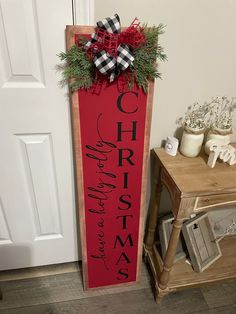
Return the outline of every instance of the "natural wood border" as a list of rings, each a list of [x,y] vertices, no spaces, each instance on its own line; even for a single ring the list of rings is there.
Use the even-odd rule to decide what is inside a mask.
[[[148,163],[150,155],[150,140],[151,122],[153,102],[154,88],[154,82],[149,82],[148,89],[146,109],[146,118],[145,125],[144,144],[143,159],[142,180],[141,192],[140,211],[139,234],[138,246],[137,267],[137,281],[140,281],[140,277],[141,271],[140,267],[141,265],[143,250],[144,229],[145,213],[145,209],[147,206],[146,201],[147,203],[147,183]]]
[[[85,221],[84,193],[83,184],[83,178],[82,157],[80,153],[81,147],[80,121],[79,108],[79,104],[77,92],[75,92],[70,95],[71,99],[70,105],[71,111],[72,131],[73,145],[73,149],[75,169],[75,176],[76,180],[75,184],[76,192],[76,199],[78,203],[79,209],[80,233],[82,252],[82,261],[83,279],[84,289],[87,290],[88,288],[88,280],[87,257],[86,230]],[[74,44],[74,35],[80,33],[89,34],[94,31],[94,27],[86,26],[66,26],[66,46],[68,51]]]
[[[88,288],[87,252],[86,237],[85,214],[84,194],[83,185],[83,176],[82,159],[80,154],[81,148],[80,120],[79,115],[79,105],[77,91],[71,94],[71,111],[73,146],[73,151],[75,160],[76,180],[76,197],[78,201],[79,210],[80,232],[82,251],[82,263],[84,287],[85,290],[91,289],[93,290],[98,288]],[[138,242],[136,282],[140,282],[141,270],[141,266],[143,245],[144,225],[145,210],[146,206],[148,161],[150,149],[149,150],[150,138],[151,122],[154,86],[154,82],[149,82],[146,109],[146,115],[144,135],[143,165],[142,170],[141,194],[140,207],[139,232]],[[90,26],[66,26],[66,33],[67,51],[74,43],[74,38],[75,34],[81,34],[86,35],[94,32],[95,28]],[[119,286],[132,284],[132,282],[108,286],[105,287]],[[123,31],[126,28],[122,28]]]

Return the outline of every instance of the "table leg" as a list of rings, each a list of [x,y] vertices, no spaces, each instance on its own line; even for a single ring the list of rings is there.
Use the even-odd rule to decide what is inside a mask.
[[[155,162],[154,177],[153,188],[151,201],[150,206],[150,214],[148,222],[148,227],[145,240],[144,243],[147,250],[151,251],[153,246],[156,229],[160,202],[162,187],[161,181],[158,177],[158,174],[159,166],[157,162]]]
[[[158,287],[159,288],[157,292],[158,294],[157,298],[157,302],[161,300],[158,300],[163,297],[166,293],[167,287],[169,280],[170,272],[172,268],[174,261],[177,247],[181,230],[183,222],[183,219],[175,219],[172,230],[167,250],[166,255],[164,259],[163,269],[160,278],[159,282]]]

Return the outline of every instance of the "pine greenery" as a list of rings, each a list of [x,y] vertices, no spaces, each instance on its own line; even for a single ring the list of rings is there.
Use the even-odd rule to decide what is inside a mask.
[[[161,74],[158,72],[156,60],[165,61],[167,58],[162,47],[158,43],[158,39],[159,35],[164,33],[164,27],[161,23],[158,27],[154,26],[149,28],[144,24],[144,33],[146,40],[144,45],[134,50],[134,55],[135,59],[132,66],[129,69],[133,75],[124,74],[127,80],[128,88],[132,89],[134,82],[134,77],[138,86],[143,89],[145,93],[147,93],[148,85],[148,81],[157,78],[161,78]],[[64,83],[68,81],[72,92],[79,89],[89,89],[96,80],[96,68],[94,64],[87,56],[84,47],[85,42],[84,39],[79,39],[78,44],[73,46],[66,52],[62,52],[58,55],[61,60],[65,62],[62,68],[63,81]]]
[[[136,79],[137,85],[143,89],[145,93],[147,93],[148,83],[149,80],[153,80],[156,78],[161,78],[161,74],[158,72],[157,67],[156,60],[158,59],[162,61],[166,61],[167,57],[162,48],[158,43],[158,39],[159,35],[164,33],[164,26],[160,23],[158,27],[154,26],[149,28],[144,24],[144,33],[146,40],[145,44],[139,48],[135,50],[134,56],[135,58],[133,66],[131,70],[135,72]]]
[[[92,86],[96,72],[95,65],[87,58],[85,50],[83,49],[84,43],[81,39],[78,45],[74,45],[66,52],[62,52],[58,55],[61,61],[66,61],[62,68],[63,79],[65,82],[69,79],[69,85],[72,91],[83,88],[84,89],[88,89]]]

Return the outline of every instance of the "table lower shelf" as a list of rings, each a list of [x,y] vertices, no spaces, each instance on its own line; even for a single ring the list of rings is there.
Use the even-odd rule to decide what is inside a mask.
[[[222,252],[222,256],[213,264],[207,269],[200,273],[194,272],[190,264],[186,263],[185,259],[179,261],[175,263],[171,271],[170,276],[170,280],[167,287],[171,290],[183,289],[184,287],[188,287],[205,284],[228,279],[236,278],[236,236],[230,236],[220,241],[220,247]],[[148,256],[148,258],[154,277],[158,277],[162,266],[159,262],[160,259],[154,251]],[[158,278],[154,279],[158,282]]]

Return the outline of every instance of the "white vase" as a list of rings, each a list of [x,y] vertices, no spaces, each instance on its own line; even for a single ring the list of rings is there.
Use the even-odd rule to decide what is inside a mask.
[[[216,128],[209,130],[209,131],[206,138],[206,143],[209,140],[221,140],[221,141],[226,143],[227,145],[230,141],[230,134],[232,134],[232,130],[231,129],[227,130],[223,129]]]
[[[188,130],[184,130],[181,141],[180,150],[180,151],[184,156],[189,157],[194,157],[198,156],[201,150],[204,137],[204,130],[202,130],[201,134],[199,131],[196,133],[189,133],[189,131]]]
[[[210,152],[210,148],[207,144],[208,141],[213,140],[220,143],[222,145],[227,145],[229,144],[231,140],[230,138],[230,134],[232,134],[232,130],[230,128],[229,130],[225,129],[214,128],[214,129],[209,130],[209,131],[206,138],[205,152],[208,156]]]

